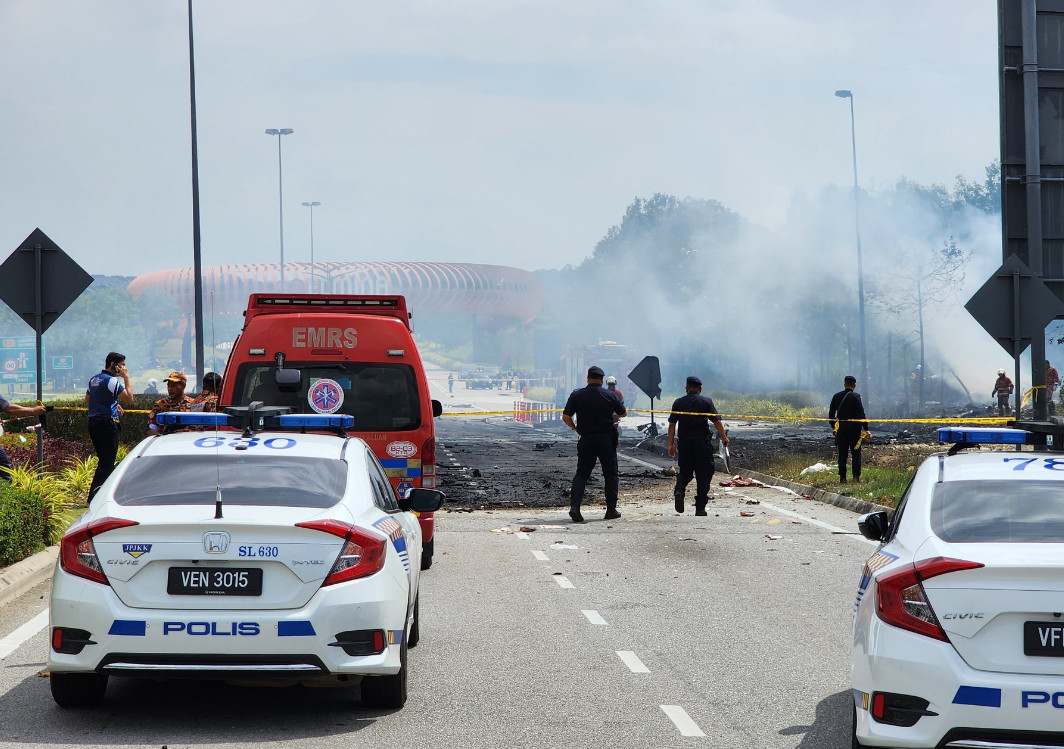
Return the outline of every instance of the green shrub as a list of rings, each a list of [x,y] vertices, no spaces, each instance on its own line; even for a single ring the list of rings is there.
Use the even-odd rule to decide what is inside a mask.
[[[7,481],[0,481],[0,566],[5,566],[25,558],[44,548],[45,528],[45,507],[41,497],[30,491],[18,488]]]
[[[46,415],[46,430],[48,434],[66,439],[88,442],[87,419],[87,412],[83,398],[50,401],[55,409]],[[147,435],[148,413],[158,400],[155,396],[135,395],[133,404],[125,408],[120,424],[120,442],[129,445],[136,444]]]

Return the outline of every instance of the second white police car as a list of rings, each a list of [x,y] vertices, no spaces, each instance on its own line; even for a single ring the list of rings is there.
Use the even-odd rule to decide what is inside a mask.
[[[852,656],[854,702],[853,747],[1027,747],[1064,747],[1064,455],[1060,427],[1034,422],[1025,429],[942,429],[939,439],[955,446],[922,462],[892,515],[882,511],[863,516],[858,523],[863,535],[882,544],[866,564],[857,595]],[[967,450],[985,443],[1035,445],[1034,451]]]
[[[223,413],[162,414],[161,423],[201,429],[148,438],[131,451],[62,540],[51,591],[49,667],[52,696],[61,707],[89,706],[103,700],[109,676],[292,682],[361,682],[361,702],[374,707],[401,708],[407,697],[407,650],[419,640],[420,528],[413,511],[437,511],[444,495],[433,489],[415,489],[399,501],[377,459],[361,440],[346,436],[350,415],[290,415],[284,409],[251,407]]]

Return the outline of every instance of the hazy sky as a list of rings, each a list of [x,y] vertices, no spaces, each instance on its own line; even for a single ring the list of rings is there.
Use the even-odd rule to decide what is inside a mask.
[[[990,0],[894,0],[876,3],[831,0],[401,0],[198,0],[194,3],[203,262],[208,265],[279,260],[277,140],[265,128],[293,128],[283,139],[285,258],[292,263],[310,260],[310,220],[304,201],[321,201],[314,213],[315,260],[494,262],[532,270],[580,263],[633,199],[658,192],[718,200],[755,222],[778,226],[794,194],[852,182],[849,103],[832,95],[837,88],[854,90],[860,182],[867,188],[901,177],[951,185],[958,174],[981,181],[984,167],[998,156],[996,4]],[[131,275],[193,263],[186,0],[0,0],[0,260],[38,225],[90,273]]]

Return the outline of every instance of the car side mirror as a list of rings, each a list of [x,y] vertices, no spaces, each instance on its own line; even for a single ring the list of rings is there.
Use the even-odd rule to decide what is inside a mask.
[[[884,510],[862,515],[858,520],[858,527],[861,534],[866,538],[874,541],[881,542],[885,540],[890,530],[890,522],[888,513]]]
[[[431,401],[432,407],[432,413],[434,418],[441,416],[443,412],[442,403],[439,401],[434,399]]]
[[[434,489],[418,488],[407,489],[406,495],[398,500],[398,505],[401,510],[422,513],[434,512],[440,509],[446,496],[442,491]]]

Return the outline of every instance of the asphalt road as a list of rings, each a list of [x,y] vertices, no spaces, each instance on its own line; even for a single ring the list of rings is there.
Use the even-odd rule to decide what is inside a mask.
[[[596,507],[584,526],[570,523],[564,509],[524,509],[441,513],[435,565],[422,579],[422,640],[410,656],[410,699],[403,711],[385,712],[363,709],[356,689],[238,688],[216,683],[112,680],[104,705],[92,710],[62,711],[53,704],[42,669],[48,642],[38,617],[48,603],[44,584],[0,611],[0,665],[0,746],[238,747],[242,746],[343,747],[647,747],[680,746],[835,749],[848,748],[850,619],[860,567],[872,548],[854,532],[853,513],[764,488],[719,491],[706,519],[677,514],[654,494],[622,497],[623,518],[606,523]]]

